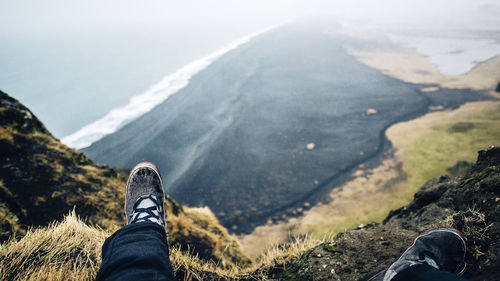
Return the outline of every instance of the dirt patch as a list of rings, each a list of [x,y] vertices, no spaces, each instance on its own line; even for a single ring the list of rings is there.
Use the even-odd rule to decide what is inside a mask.
[[[399,207],[394,201],[393,192],[406,177],[401,171],[402,159],[395,157],[384,160],[380,166],[370,169],[365,169],[362,164],[353,174],[355,178],[330,192],[329,203],[318,204],[307,211],[301,216],[293,218],[289,218],[285,221],[274,224],[270,222],[266,225],[257,227],[251,234],[239,236],[239,240],[247,254],[256,257],[268,248],[276,244],[289,241],[290,237],[311,234],[315,237],[329,236],[356,226],[362,223],[368,223],[377,219],[381,220],[391,208]],[[384,202],[384,208],[380,208],[379,202]]]

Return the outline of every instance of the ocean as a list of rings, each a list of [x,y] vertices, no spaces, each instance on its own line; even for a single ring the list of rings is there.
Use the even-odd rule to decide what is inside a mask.
[[[18,99],[33,111],[56,137],[63,138],[76,132],[83,127],[104,117],[115,108],[119,108],[129,104],[132,97],[145,93],[160,81],[182,67],[216,52],[235,41],[265,27],[264,25],[253,24],[233,26],[221,23],[211,23],[203,26],[197,25],[180,25],[145,29],[121,28],[64,32],[28,33],[21,34],[0,32],[0,89]]]

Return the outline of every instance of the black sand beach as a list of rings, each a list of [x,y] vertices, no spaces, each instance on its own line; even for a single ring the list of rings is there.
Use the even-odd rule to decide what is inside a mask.
[[[130,168],[139,161],[152,161],[162,169],[167,193],[180,202],[192,206],[209,206],[224,226],[236,233],[248,233],[256,226],[299,207],[306,208],[322,199],[323,195],[346,179],[352,168],[382,155],[388,144],[383,132],[392,124],[422,115],[432,106],[443,108],[453,108],[468,101],[487,98],[481,92],[440,90],[430,93],[421,93],[420,88],[430,86],[409,84],[387,76],[359,62],[343,49],[344,38],[324,34],[325,23],[293,23],[269,32],[226,54],[193,78],[189,85],[143,116],[83,150],[97,162],[114,166]]]

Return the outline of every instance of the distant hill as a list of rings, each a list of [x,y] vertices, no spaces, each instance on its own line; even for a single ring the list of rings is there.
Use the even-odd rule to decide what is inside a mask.
[[[29,227],[45,226],[54,221],[59,221],[72,211],[89,223],[111,231],[118,229],[124,222],[123,206],[125,182],[128,170],[110,168],[96,164],[81,153],[67,147],[51,135],[37,117],[26,107],[0,90],[0,243],[11,237],[21,238]],[[187,208],[179,205],[168,197],[164,206],[168,211],[167,228],[172,246],[199,255],[200,258],[229,265],[236,263],[244,265],[251,262],[242,252],[237,241],[228,235],[227,230],[222,227],[208,208]]]

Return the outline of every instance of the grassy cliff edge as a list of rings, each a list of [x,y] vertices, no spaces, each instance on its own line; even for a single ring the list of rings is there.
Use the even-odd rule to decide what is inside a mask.
[[[478,162],[462,177],[442,176],[428,182],[415,194],[414,199],[410,204],[391,212],[382,224],[374,223],[341,233],[335,237],[318,240],[303,238],[290,243],[279,245],[260,258],[259,262],[247,267],[233,265],[224,267],[219,264],[208,262],[187,253],[175,246],[171,247],[171,258],[178,280],[357,280],[373,272],[377,272],[385,268],[397,258],[416,235],[423,230],[438,226],[452,226],[462,231],[466,237],[468,249],[465,267],[461,274],[471,280],[492,280],[500,274],[500,193],[500,147],[479,152]],[[93,280],[100,263],[100,248],[104,240],[111,232],[87,225],[72,213],[61,222],[57,222],[46,227],[29,230],[20,241],[12,240],[3,244],[0,251],[0,274],[8,280],[64,280],[68,279]]]
[[[13,98],[0,91],[0,242],[8,239],[29,238],[35,232],[27,230],[33,227],[44,227],[48,230],[62,229],[50,223],[54,221],[64,221],[63,225],[84,225],[74,217],[63,217],[71,212],[78,215],[84,221],[96,230],[103,229],[107,233],[118,229],[124,222],[123,207],[125,182],[128,171],[98,165],[84,155],[66,146],[53,136],[30,110]],[[170,198],[166,198],[165,207],[169,214],[167,221],[171,244],[186,253],[199,256],[202,260],[213,262],[223,267],[238,265],[245,266],[251,262],[242,252],[238,243],[218,221],[211,211],[205,208],[190,208],[178,205]],[[76,229],[84,229],[83,226]]]

